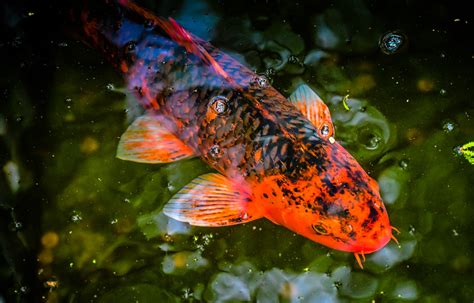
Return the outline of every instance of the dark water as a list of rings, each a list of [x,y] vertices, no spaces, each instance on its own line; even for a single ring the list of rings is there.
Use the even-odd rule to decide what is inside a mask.
[[[323,247],[263,219],[239,226],[219,228],[195,228],[167,219],[159,210],[174,193],[194,178],[212,170],[197,158],[164,165],[147,165],[121,161],[114,157],[118,139],[127,126],[125,96],[114,89],[124,86],[120,76],[98,53],[79,42],[67,21],[68,4],[52,2],[39,4],[33,1],[1,2],[0,176],[0,302],[189,302],[208,301],[231,302],[248,301],[271,302],[470,302],[474,300],[473,222],[474,166],[452,151],[455,147],[474,140],[474,107],[472,91],[474,57],[472,19],[468,9],[453,1],[420,2],[416,1],[276,1],[189,1],[145,1],[143,5],[165,16],[173,16],[193,33],[212,42],[260,73],[266,74],[278,90],[288,96],[299,83],[307,83],[327,101],[336,127],[336,136],[378,182],[393,225],[400,229],[399,246],[392,242],[380,251],[368,256],[364,270],[359,269],[352,255]]]

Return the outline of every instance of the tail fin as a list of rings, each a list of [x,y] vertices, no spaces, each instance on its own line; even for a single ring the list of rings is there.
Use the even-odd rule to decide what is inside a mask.
[[[226,79],[230,79],[228,75],[211,55],[204,48],[199,41],[200,40],[189,33],[172,18],[166,19],[156,16],[152,13],[134,3],[134,2],[127,0],[119,0],[118,3],[131,11],[146,18],[163,29],[169,36],[171,39],[183,47],[189,52],[194,54],[206,63],[213,67],[216,73],[220,75]]]
[[[79,36],[82,42],[103,53],[114,66],[123,70],[121,67],[123,52],[120,45],[118,45],[111,40],[111,30],[115,24],[119,24],[123,18],[122,14],[118,10],[119,7],[107,1],[101,1],[89,3],[89,1],[84,1],[84,5],[79,13],[74,15],[82,28],[83,34]]]

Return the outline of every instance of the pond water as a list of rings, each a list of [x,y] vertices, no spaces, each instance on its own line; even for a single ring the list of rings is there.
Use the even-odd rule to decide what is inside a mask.
[[[166,217],[160,210],[170,197],[197,176],[213,170],[197,158],[157,166],[118,160],[115,156],[119,138],[129,125],[123,79],[102,55],[81,42],[67,20],[68,4],[56,2],[38,4],[34,1],[2,2],[0,125],[0,302],[261,302],[472,302],[474,298],[474,206],[474,167],[455,148],[474,140],[474,106],[472,92],[474,57],[472,19],[468,9],[443,0],[425,3],[410,1],[235,1],[147,1],[140,3],[163,16],[172,16],[192,33],[216,45],[268,79],[286,97],[301,83],[307,83],[328,103],[336,129],[336,138],[378,183],[393,226],[399,229],[399,245],[393,242],[368,257],[361,270],[351,254],[324,247],[264,219],[241,225],[217,228],[193,227]]]

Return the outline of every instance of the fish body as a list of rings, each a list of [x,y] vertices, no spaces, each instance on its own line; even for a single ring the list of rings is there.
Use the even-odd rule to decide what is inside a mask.
[[[387,212],[380,197],[378,185],[346,150],[334,140],[334,130],[328,109],[317,95],[306,85],[302,85],[288,99],[271,86],[266,78],[258,75],[209,43],[190,34],[173,20],[157,17],[130,1],[119,1],[121,7],[104,19],[96,18],[88,11],[83,14],[84,31],[93,45],[109,55],[110,60],[123,72],[128,87],[146,110],[146,114],[136,119],[121,138],[117,154],[121,159],[147,163],[165,163],[195,156],[199,157],[218,172],[200,176],[178,192],[163,209],[164,213],[175,219],[199,226],[223,226],[243,223],[264,217],[314,241],[335,249],[352,252],[356,255],[374,252],[384,246],[393,235]]]

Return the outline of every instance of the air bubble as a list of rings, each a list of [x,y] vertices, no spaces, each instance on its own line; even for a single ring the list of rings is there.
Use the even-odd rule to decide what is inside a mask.
[[[17,294],[18,292],[21,293],[25,294],[29,292],[30,288],[29,290],[29,287],[25,286],[21,286],[16,290],[15,291]]]
[[[23,224],[21,222],[15,221],[9,225],[9,227],[12,232],[16,232],[22,229],[23,228]]]
[[[154,21],[150,19],[146,19],[144,22],[144,26],[146,30],[150,30],[154,28],[155,26],[155,25]]]
[[[130,42],[126,43],[125,48],[125,52],[128,53],[133,52],[135,50],[136,46],[136,42],[134,41],[128,41]]]
[[[263,75],[261,75],[257,77],[256,81],[258,85],[262,88],[265,88],[269,86],[270,84],[270,83],[267,77]]]
[[[448,133],[452,132],[455,128],[455,124],[454,123],[450,121],[446,121],[443,125],[443,128],[444,132]]]
[[[408,161],[404,159],[403,159],[399,161],[399,167],[405,170],[406,169],[408,168]]]
[[[405,46],[407,42],[407,38],[404,34],[399,31],[392,31],[387,33],[382,36],[379,42],[379,46],[382,52],[388,55],[392,55],[399,52]]]
[[[456,156],[461,156],[463,155],[462,151],[462,147],[461,146],[457,146],[453,148],[453,151]]]
[[[323,125],[320,130],[320,134],[324,137],[328,136],[330,131],[328,125]]]
[[[71,216],[71,221],[75,223],[80,222],[82,219],[81,213],[77,211],[73,211],[72,215]]]
[[[210,104],[212,109],[218,114],[223,114],[227,111],[228,107],[227,105],[228,99],[222,96],[217,96],[212,99]]]
[[[218,158],[220,154],[220,147],[218,145],[214,145],[210,148],[209,153],[213,158]]]
[[[366,138],[362,140],[364,143],[365,147],[369,150],[374,150],[378,148],[382,140],[378,135],[374,134],[368,134]]]

